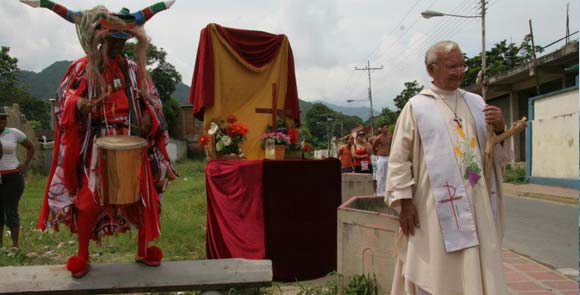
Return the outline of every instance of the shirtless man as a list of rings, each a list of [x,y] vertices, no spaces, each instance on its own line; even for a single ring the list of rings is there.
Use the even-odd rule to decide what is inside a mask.
[[[377,156],[376,173],[376,177],[377,187],[376,192],[378,196],[383,196],[385,192],[385,188],[387,172],[388,164],[388,158],[390,153],[392,137],[392,134],[390,133],[388,124],[385,123],[381,125],[379,130],[381,131],[379,135],[375,137],[372,146],[373,154]]]

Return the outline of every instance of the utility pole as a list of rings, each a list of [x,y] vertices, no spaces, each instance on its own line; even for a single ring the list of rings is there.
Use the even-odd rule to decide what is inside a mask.
[[[534,75],[536,86],[537,95],[540,95],[540,83],[538,70],[536,60],[536,53],[534,39],[532,24],[532,20],[530,18],[529,21],[529,25],[531,41],[532,49],[532,54],[533,60],[532,67]]]
[[[374,117],[373,110],[372,97],[371,76],[371,70],[380,70],[384,69],[382,64],[380,68],[379,67],[371,68],[370,66],[370,62],[368,59],[367,64],[368,65],[364,68],[359,68],[355,66],[355,70],[363,70],[368,72],[368,82],[369,80],[368,94],[370,105],[370,113],[371,131],[371,135],[374,135]]]
[[[487,84],[486,77],[486,57],[485,34],[485,28],[486,0],[481,0],[481,21],[482,43],[482,58],[481,81],[481,90],[484,101],[486,101]]]
[[[567,3],[566,6],[566,41],[565,45],[568,45],[569,41],[569,33],[570,35],[569,26],[569,3]]]

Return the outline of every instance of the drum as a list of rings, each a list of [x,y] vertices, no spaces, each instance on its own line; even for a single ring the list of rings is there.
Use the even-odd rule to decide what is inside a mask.
[[[138,201],[141,193],[141,186],[143,157],[143,153],[147,145],[146,140],[140,137],[126,135],[102,136],[96,139],[97,152],[99,168],[99,180],[97,186],[101,206],[102,205],[114,204],[118,205],[134,203]]]

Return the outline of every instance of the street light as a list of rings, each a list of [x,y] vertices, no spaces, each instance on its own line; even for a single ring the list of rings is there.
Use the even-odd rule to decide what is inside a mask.
[[[424,18],[428,19],[432,17],[449,16],[465,18],[477,18],[481,17],[480,15],[470,16],[457,15],[453,14],[448,14],[430,10],[427,10],[421,13],[421,14]]]
[[[372,101],[373,100],[369,99],[370,103],[370,116],[371,130],[371,134],[374,135],[374,117],[372,105]],[[348,103],[349,103],[357,101],[367,101],[363,99],[359,100],[357,100],[349,99],[345,101]]]
[[[481,18],[481,23],[482,45],[482,58],[481,81],[481,88],[482,96],[485,101],[486,93],[486,58],[485,35],[485,16],[486,10],[485,6],[486,4],[486,0],[480,0],[481,10],[480,15],[469,16],[450,14],[435,11],[427,10],[421,13],[424,18],[428,19],[432,17],[436,17],[447,16],[465,18]]]

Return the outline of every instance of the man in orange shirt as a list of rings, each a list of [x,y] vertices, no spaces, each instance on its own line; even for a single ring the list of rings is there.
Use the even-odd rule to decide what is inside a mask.
[[[351,173],[354,171],[353,168],[353,160],[351,152],[351,148],[354,142],[354,139],[352,135],[348,135],[346,139],[346,144],[342,145],[339,149],[338,154],[338,156],[341,162],[341,172],[344,173]]]

